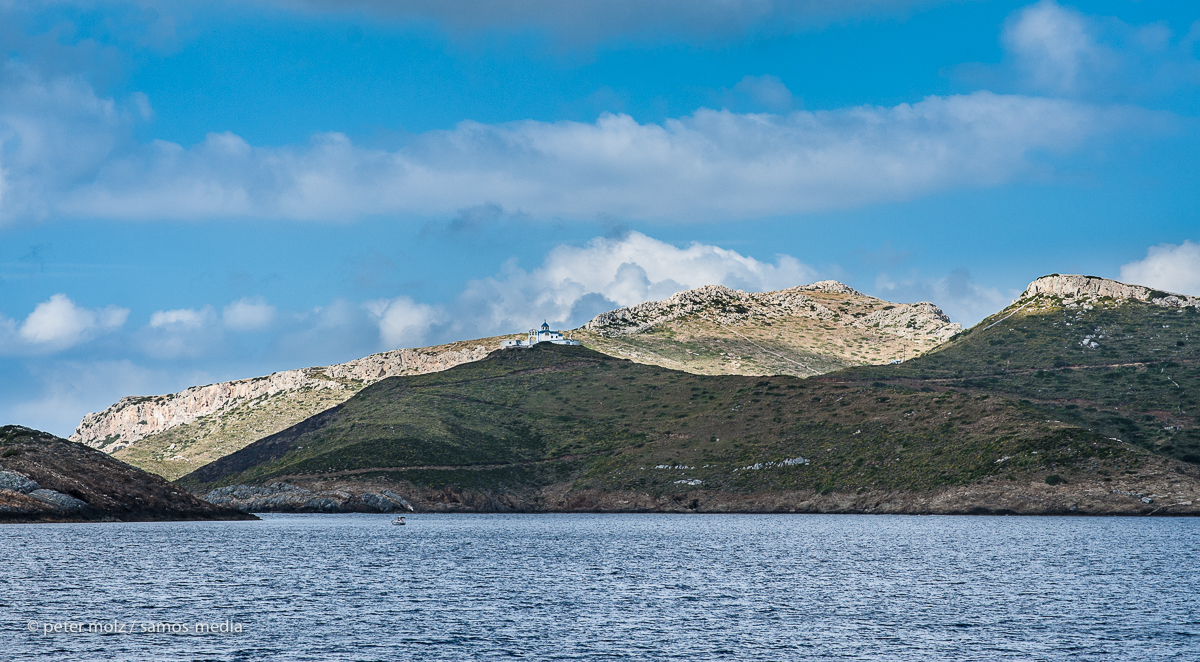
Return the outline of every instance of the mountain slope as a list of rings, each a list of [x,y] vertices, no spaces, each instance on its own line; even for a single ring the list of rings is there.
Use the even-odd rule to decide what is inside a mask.
[[[130,521],[236,519],[254,519],[239,512],[202,501],[159,477],[118,461],[99,451],[34,430],[18,426],[3,426],[0,432],[0,522]]]
[[[172,480],[264,436],[269,435],[343,401],[369,384],[389,376],[419,374],[436,371],[482,358],[499,339],[484,339],[411,350],[403,349],[372,355],[343,364],[286,371],[268,376],[195,387],[172,395],[124,398],[104,411],[85,417],[70,439],[113,453],[115,457]]]
[[[867,381],[830,383],[785,376],[764,377],[696,375],[615,359],[583,347],[539,346],[532,349],[502,352],[440,373],[388,379],[366,388],[344,403],[196,470],[179,482],[199,492],[223,486],[285,483],[310,489],[366,490],[386,486],[420,508],[499,510],[789,510],[835,512],[1147,512],[1154,509],[1140,498],[1149,488],[1163,493],[1146,499],[1170,499],[1172,512],[1200,512],[1200,471],[1067,423],[1048,423],[1040,410],[1007,398],[879,385]]]
[[[806,376],[846,367],[910,357],[931,348],[961,329],[930,303],[893,304],[863,295],[833,280],[776,292],[750,294],[715,285],[682,292],[662,302],[651,302],[602,314],[571,334],[602,353],[700,374],[787,374]],[[114,453],[120,459],[172,479],[346,400],[367,385],[389,376],[426,374],[480,359],[499,346],[501,338],[490,338],[411,350],[405,349],[376,354],[341,365],[287,371],[264,377],[196,387],[171,395],[125,398],[102,412],[86,416],[70,439]]]
[[[915,388],[926,386],[1005,395],[1036,405],[1047,417],[1129,442],[1165,456],[1200,464],[1200,421],[1197,416],[1200,396],[1200,299],[1094,277],[1053,275],[1035,280],[1015,303],[928,354],[898,366],[847,370],[821,379],[858,381],[868,379]]]

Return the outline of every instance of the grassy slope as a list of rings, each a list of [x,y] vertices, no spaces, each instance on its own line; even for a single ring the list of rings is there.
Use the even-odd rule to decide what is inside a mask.
[[[1096,431],[1103,436],[1122,439],[1161,455],[1200,464],[1200,429],[1197,425],[1197,395],[1200,391],[1200,312],[1193,308],[1165,308],[1137,301],[1116,302],[1102,299],[1090,307],[1065,307],[1060,299],[1040,296],[1036,301],[1021,300],[925,356],[898,366],[847,370],[827,377],[834,380],[869,380],[914,388],[953,388],[967,393],[1000,395],[1026,402],[1050,419]]]
[[[540,346],[531,350],[498,352],[487,359],[439,373],[389,379],[369,387],[341,405],[202,468],[180,481],[191,487],[264,482],[300,475],[387,477],[429,487],[452,486],[489,492],[529,489],[567,483],[575,490],[633,490],[659,495],[705,489],[745,494],[767,490],[865,491],[930,489],[988,478],[1006,479],[1135,471],[1151,454],[1067,423],[1049,423],[1039,408],[999,396],[939,390],[929,392],[881,382],[828,383],[789,377],[704,376],[618,360],[581,347]]]

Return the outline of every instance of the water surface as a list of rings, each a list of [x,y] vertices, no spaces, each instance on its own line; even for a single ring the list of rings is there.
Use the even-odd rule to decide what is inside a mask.
[[[375,515],[265,515],[262,522],[32,525],[0,526],[0,610],[7,622],[0,648],[7,658],[38,660],[470,660],[480,659],[595,660],[1200,660],[1200,519],[741,515],[413,515],[403,528]],[[240,632],[194,633],[199,622],[242,628]],[[82,632],[46,632],[54,623],[77,624]],[[109,624],[112,634],[86,632],[92,624]]]

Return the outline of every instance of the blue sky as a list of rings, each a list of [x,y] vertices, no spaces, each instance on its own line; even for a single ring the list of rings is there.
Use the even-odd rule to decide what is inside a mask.
[[[832,277],[889,301],[931,300],[967,326],[1009,303],[1032,278],[1048,273],[1089,273],[1200,295],[1200,139],[1200,10],[1189,3],[1114,1],[1089,3],[879,0],[828,3],[767,0],[437,1],[96,2],[0,2],[0,419],[68,435],[81,416],[121,397],[352,359],[379,350],[520,331],[543,319],[568,328],[603,310],[710,283],[765,291]]]

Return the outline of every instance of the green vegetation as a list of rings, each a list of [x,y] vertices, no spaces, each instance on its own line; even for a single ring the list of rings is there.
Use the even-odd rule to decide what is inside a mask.
[[[582,347],[540,345],[532,349],[504,352],[442,372],[381,380],[340,405],[201,468],[180,481],[189,487],[268,482],[294,476],[387,477],[434,489],[449,487],[495,492],[561,485],[573,490],[635,491],[658,495],[705,489],[747,494],[769,490],[851,491],[931,489],[1000,477],[1088,474],[1136,470],[1150,454],[1070,423],[1048,422],[1042,408],[1010,398],[944,388],[912,388],[879,368],[854,380],[842,372],[837,380],[692,374],[616,359]]]
[[[1021,300],[926,355],[901,365],[846,370],[820,379],[852,382],[869,379],[895,387],[944,390],[951,389],[979,396],[1004,396],[1025,402],[1042,417],[1129,442],[1160,455],[1200,464],[1200,431],[1196,416],[1200,386],[1200,312],[1195,308],[1171,308],[1138,301],[1100,299],[1085,305],[1050,297]]]

